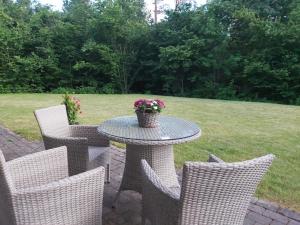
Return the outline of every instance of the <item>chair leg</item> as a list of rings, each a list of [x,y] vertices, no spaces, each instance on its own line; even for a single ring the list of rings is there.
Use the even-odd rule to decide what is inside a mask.
[[[119,190],[116,195],[114,199],[112,204],[112,208],[115,209],[117,205],[118,198],[120,197],[121,191]]]
[[[142,218],[142,225],[146,225],[146,219],[143,215]]]
[[[106,169],[106,183],[110,183],[110,164],[107,164]]]

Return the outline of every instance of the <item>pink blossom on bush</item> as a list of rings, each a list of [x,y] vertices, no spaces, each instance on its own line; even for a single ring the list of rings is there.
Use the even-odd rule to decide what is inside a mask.
[[[80,100],[77,98],[73,96],[71,96],[67,94],[66,93],[63,97],[63,102],[61,103],[65,104],[67,112],[68,119],[70,124],[76,124],[78,123],[77,118],[78,113],[81,114],[82,114],[82,112],[80,108]]]

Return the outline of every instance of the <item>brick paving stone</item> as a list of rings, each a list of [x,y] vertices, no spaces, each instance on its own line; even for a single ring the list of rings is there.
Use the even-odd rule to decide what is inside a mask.
[[[244,225],[254,225],[255,223],[256,222],[252,220],[247,218],[247,216],[244,221]]]
[[[300,213],[286,208],[280,208],[280,210],[278,212],[292,219],[300,222]]]
[[[120,184],[123,173],[125,158],[125,151],[114,147],[112,151],[111,182],[105,185],[103,204],[103,225],[136,225],[141,224],[141,195],[135,192],[127,191],[123,191],[117,205],[116,209],[112,209],[112,204]],[[244,225],[300,225],[300,213],[288,209],[280,208],[277,204],[259,199],[253,198],[250,204],[249,209],[244,222]],[[7,160],[9,160],[31,153],[43,150],[44,148],[43,143],[38,141],[32,142],[28,141],[5,128],[0,125],[0,147],[4,154]],[[179,180],[181,180],[182,174],[182,170],[178,170]],[[148,221],[146,224],[150,224]]]
[[[270,210],[273,211],[277,211],[279,209],[279,205],[275,203],[264,200],[259,199],[255,204]]]
[[[280,214],[270,210],[266,210],[263,214],[263,216],[270,218],[276,221],[280,222],[284,224],[287,224],[288,222],[288,218]]]
[[[270,225],[285,225],[288,223],[284,223],[277,221],[273,220],[275,221],[272,221]]]
[[[300,222],[294,220],[290,220],[288,224],[289,225],[300,225]]]
[[[247,218],[256,222],[256,223],[260,223],[262,225],[269,225],[272,221],[272,219],[264,216],[262,215],[251,211],[251,212],[248,213],[246,218]]]
[[[254,204],[250,204],[249,208],[247,209],[249,210],[257,213],[262,214],[266,211],[266,209],[260,206]]]
[[[253,196],[250,202],[253,204],[255,204],[258,200],[258,198],[254,197]]]

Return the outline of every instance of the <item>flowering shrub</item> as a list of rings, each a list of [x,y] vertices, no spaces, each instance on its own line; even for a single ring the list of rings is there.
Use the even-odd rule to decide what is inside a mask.
[[[134,102],[134,106],[135,110],[141,112],[150,113],[161,112],[162,109],[165,108],[165,105],[163,101],[158,99],[153,100],[149,99],[139,99]]]
[[[68,118],[70,124],[78,124],[78,120],[77,122],[78,117],[78,113],[80,113],[81,115],[82,111],[80,109],[80,100],[77,98],[73,96],[71,96],[67,94],[66,93],[63,97],[63,100],[62,105],[63,103],[66,107],[67,114]]]

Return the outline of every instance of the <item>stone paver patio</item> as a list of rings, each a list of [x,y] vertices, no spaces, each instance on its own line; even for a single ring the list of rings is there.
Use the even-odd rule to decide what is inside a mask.
[[[119,148],[114,148],[112,156],[111,177],[111,183],[106,185],[105,186],[104,200],[103,217],[103,225],[136,225],[141,224],[141,195],[137,193],[129,191],[122,192],[121,196],[118,201],[116,209],[111,209],[112,202],[117,192],[121,180],[125,159],[125,152]],[[248,211],[244,224],[245,225],[300,225],[300,213],[281,207],[274,203],[257,199],[253,199]],[[0,148],[3,152],[7,160],[11,160],[24,155],[43,150],[45,146],[40,142],[30,142],[12,132],[7,129],[0,126]]]

